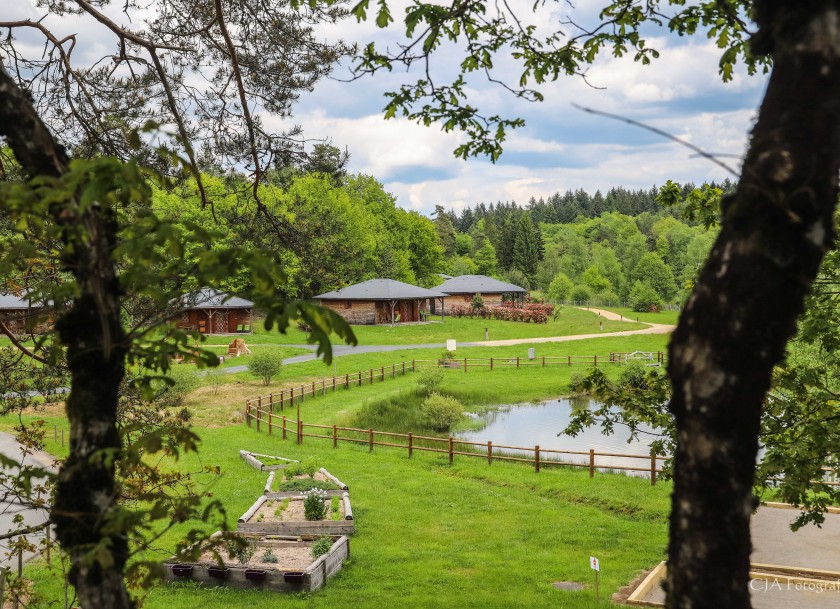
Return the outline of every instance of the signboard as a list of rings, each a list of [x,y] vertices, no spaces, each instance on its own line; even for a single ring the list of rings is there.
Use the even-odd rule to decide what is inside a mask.
[[[599,561],[598,559],[594,557],[590,557],[590,568],[596,571],[600,571],[600,566]]]

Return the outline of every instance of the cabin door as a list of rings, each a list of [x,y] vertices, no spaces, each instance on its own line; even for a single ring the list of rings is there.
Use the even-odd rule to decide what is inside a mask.
[[[217,311],[214,316],[214,325],[215,333],[219,334],[228,333],[228,321],[229,311]]]

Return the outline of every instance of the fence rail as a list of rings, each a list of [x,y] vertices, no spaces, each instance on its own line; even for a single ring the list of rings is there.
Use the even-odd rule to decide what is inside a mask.
[[[296,418],[276,414],[270,410],[265,410],[255,405],[246,405],[246,420],[249,427],[256,425],[257,432],[266,424],[268,434],[280,433],[283,440],[287,440],[292,433],[297,444],[303,444],[305,438],[331,440],[334,448],[338,448],[340,442],[345,442],[368,445],[371,453],[376,445],[407,450],[408,458],[412,458],[414,451],[447,454],[451,465],[457,456],[486,459],[489,466],[494,460],[527,463],[532,465],[538,474],[545,466],[560,466],[588,468],[590,477],[594,477],[596,470],[616,470],[649,474],[652,486],[656,484],[657,474],[662,471],[657,462],[670,458],[664,456],[597,452],[594,448],[587,451],[572,451],[541,447],[537,445],[527,447],[495,444],[491,441],[481,442],[462,440],[451,436],[447,437],[424,436],[411,433],[399,433],[322,424],[304,423],[300,417],[300,404],[298,404]],[[605,457],[649,460],[649,467],[640,467],[619,465],[597,464],[596,457]],[[587,456],[589,461],[581,463],[563,459],[564,456]],[[517,457],[517,453],[527,455]]]
[[[475,368],[487,368],[491,370],[507,368],[550,367],[566,367],[578,365],[596,366],[605,365],[621,365],[632,359],[637,359],[640,352],[625,353],[611,352],[608,356],[600,355],[583,356],[579,355],[555,356],[540,356],[532,359],[520,357],[461,358],[439,360],[425,359],[416,359],[362,371],[324,378],[264,396],[249,398],[245,400],[245,413],[247,421],[250,406],[255,406],[260,409],[266,406],[272,414],[278,409],[282,412],[298,403],[342,389],[385,381],[424,368],[441,367],[451,369],[462,369],[466,373]],[[661,352],[644,353],[651,365],[662,366],[665,361],[665,354]]]

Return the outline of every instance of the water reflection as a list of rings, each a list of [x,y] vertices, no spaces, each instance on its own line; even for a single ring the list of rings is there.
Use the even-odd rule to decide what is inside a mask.
[[[479,442],[492,441],[494,445],[530,447],[540,445],[541,449],[550,449],[586,452],[593,448],[597,453],[613,453],[639,455],[650,455],[650,442],[654,437],[641,434],[639,440],[628,443],[629,431],[617,426],[614,435],[602,435],[600,427],[591,427],[575,437],[557,434],[563,431],[569,423],[573,409],[590,407],[587,399],[572,401],[566,398],[536,403],[500,405],[492,410],[474,416],[484,424],[483,429],[456,434],[462,439]],[[595,464],[600,467],[620,466],[650,468],[650,457],[630,458],[598,456]],[[586,455],[565,455],[560,457],[563,461],[589,463]],[[652,431],[649,427],[643,431]]]

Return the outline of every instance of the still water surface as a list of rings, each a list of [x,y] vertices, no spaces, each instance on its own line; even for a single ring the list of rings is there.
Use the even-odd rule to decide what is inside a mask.
[[[640,433],[639,440],[628,443],[629,433],[625,428],[617,426],[614,435],[603,435],[599,426],[588,428],[577,436],[558,435],[569,423],[573,408],[568,399],[557,399],[536,404],[532,403],[505,405],[500,405],[489,411],[475,416],[485,423],[484,429],[456,434],[462,439],[479,442],[492,441],[494,445],[532,447],[538,444],[542,449],[552,449],[587,452],[592,448],[597,452],[643,455],[649,455],[649,444],[655,437]],[[651,459],[645,458],[600,457],[595,458],[598,467],[619,466],[649,468]],[[588,455],[565,455],[560,457],[563,461],[588,463]],[[555,456],[544,455],[544,459]]]

